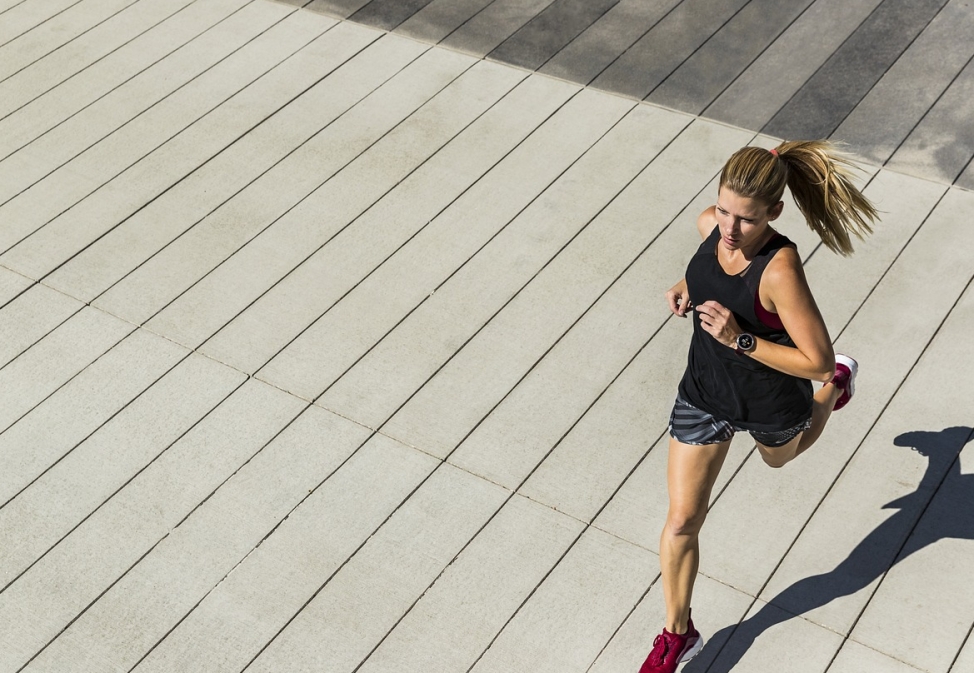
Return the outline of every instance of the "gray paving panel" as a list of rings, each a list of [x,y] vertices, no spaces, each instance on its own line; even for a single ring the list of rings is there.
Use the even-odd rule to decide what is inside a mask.
[[[364,98],[363,102],[292,152],[188,232],[113,286],[94,303],[140,325],[242,246],[305,199],[337,171],[352,163],[363,152],[371,159],[405,135],[404,168],[387,161],[386,169],[400,168],[400,173],[391,177],[391,185],[423,157],[422,152],[436,150],[435,142],[443,142],[459,129],[449,124],[434,125],[440,106],[457,105],[455,124],[461,127],[493,101],[490,87],[482,98],[466,95],[472,92],[467,78],[434,102],[410,123],[400,123],[476,62],[463,55],[437,50],[423,54],[390,83]],[[304,101],[303,109],[280,120],[281,127],[298,128],[296,118],[314,119],[314,128],[323,121],[330,121],[329,116],[301,114],[340,99],[329,87],[323,87],[316,101]],[[363,185],[363,211],[379,194],[370,194]],[[423,139],[435,145],[431,148],[422,144]],[[375,151],[367,152],[374,143]]]
[[[0,462],[5,466],[0,475],[0,506],[5,504],[143,393],[146,389],[187,355],[188,351],[162,338],[143,331],[136,331],[113,348],[0,435]]]
[[[454,498],[458,517],[482,507],[494,495],[490,487],[475,481],[479,491],[465,504],[455,489],[462,477],[443,475],[421,497],[426,510],[410,497],[439,465],[433,458],[378,435],[372,438],[289,515],[280,526],[195,608],[170,637],[141,664],[137,671],[178,671],[203,664],[210,671],[262,670],[262,661],[288,660],[290,633],[298,634],[298,642],[311,652],[324,651],[326,657],[313,659],[314,671],[326,666],[351,672],[389,629],[383,620],[372,620],[388,608],[379,597],[396,598],[398,586],[410,580],[407,574],[382,587],[368,583],[377,567],[395,563],[395,548],[414,539],[449,539],[453,534],[433,523],[438,512],[449,517],[450,504],[430,507],[444,498]],[[305,619],[314,622],[322,612],[329,616],[329,630],[314,628],[308,642],[300,638]],[[298,669],[303,652],[294,648],[294,670]]]
[[[196,4],[116,53],[121,63],[112,64],[108,58],[98,64],[105,67],[92,67],[0,121],[0,192],[0,204],[6,201],[138,116],[240,47],[249,34],[231,21],[214,30],[209,29],[251,0],[224,0],[220,2]],[[138,73],[126,82],[120,82],[131,73]]]
[[[88,0],[71,7],[0,47],[0,82],[85,33],[135,3],[139,0]]]
[[[392,30],[430,3],[431,0],[372,0],[349,17],[350,20],[358,22],[383,30]]]
[[[963,172],[974,156],[974,127],[969,122],[974,111],[974,59],[971,59],[957,77],[888,161],[888,167],[913,175],[931,176],[948,184],[954,182]]]
[[[427,227],[396,254],[394,263],[387,263],[290,344],[258,372],[258,376],[307,399],[315,399],[388,332],[427,298],[461,266],[503,228],[627,112],[630,106],[623,101],[604,98],[593,93],[582,92],[566,105],[470,191],[437,218],[437,227]],[[441,231],[459,231],[444,248]],[[325,344],[342,343],[342,349],[333,349]],[[390,294],[389,287],[396,287],[397,291]]]
[[[835,659],[828,669],[828,673],[920,673],[921,669],[917,669],[903,662],[860,644],[853,640],[846,640],[843,644]],[[957,672],[968,670],[963,668],[956,668]]]
[[[813,0],[801,0],[783,3],[778,0],[752,0],[712,36],[671,74],[646,98],[648,102],[699,114],[716,98],[803,13]]]
[[[500,630],[582,532],[581,523],[515,494],[450,565],[373,652],[359,670],[363,673],[393,673],[404,670],[444,673],[469,670]]]
[[[439,42],[492,2],[494,0],[434,0],[399,26],[397,32],[418,39],[434,43]]]
[[[329,14],[341,18],[347,18],[367,4],[372,0],[312,0],[309,4],[303,0],[285,0],[295,5],[307,7],[308,9]]]
[[[703,115],[747,128],[758,129],[765,125],[803,86],[882,0],[816,0],[751,65],[732,82],[727,82],[727,87],[713,103],[704,110]]]
[[[474,183],[574,91],[572,87],[541,78],[531,78],[516,88],[353,222],[346,222],[341,211],[334,212],[336,219],[321,220],[321,208],[297,209],[279,224],[286,225],[292,217],[311,226],[313,231],[341,231],[308,256],[310,232],[296,225],[277,227],[230,259],[150,321],[149,327],[186,344],[198,344],[214,335],[200,350],[220,360],[241,349],[238,344],[274,338],[274,332],[292,333],[289,327],[299,321],[298,332],[382,263],[390,255]],[[269,255],[268,250],[287,250],[290,254]],[[275,324],[276,330],[261,329],[266,324]],[[288,318],[287,314],[303,314],[305,318]],[[292,228],[298,239],[291,239]]]
[[[471,18],[443,40],[440,44],[478,56],[485,56],[553,2],[553,0],[495,0]]]
[[[403,415],[426,418],[428,408],[455,408],[449,416],[458,424],[483,415],[460,407],[494,406],[495,401],[487,391],[499,386],[506,391],[511,387],[499,381],[508,370],[518,379],[540,351],[544,352],[612,280],[620,260],[611,255],[594,259],[590,251],[603,240],[617,238],[620,250],[629,250],[625,234],[592,220],[646,165],[688,119],[682,115],[637,110],[625,117],[466,265],[318,399],[319,404],[378,427],[409,399]],[[641,148],[620,160],[628,143]],[[542,325],[522,332],[535,316]],[[506,341],[517,342],[516,350],[500,345]],[[630,260],[632,252],[621,254],[622,265]],[[579,183],[587,186],[583,193],[578,190]]]
[[[680,66],[693,51],[705,43],[727,21],[747,4],[749,0],[683,0],[596,78],[590,84],[597,88],[642,100]]]
[[[620,0],[557,0],[540,12],[537,16],[488,54],[490,58],[536,71],[560,50],[617,4]]]
[[[43,285],[35,284],[0,309],[0,369],[7,364],[83,307],[82,303]]]
[[[156,3],[138,2],[64,46],[4,80],[0,85],[0,117],[5,116],[66,80],[70,79],[89,67],[99,63],[155,27],[169,19],[191,4],[192,0],[164,0]]]
[[[974,14],[965,0],[951,0],[931,22],[856,107],[834,133],[833,138],[848,144],[851,150],[872,163],[884,164],[943,94],[974,54]]]
[[[815,74],[761,130],[770,135],[790,139],[825,138],[832,134],[946,3],[946,0],[884,0]]]
[[[0,267],[0,307],[5,305],[33,285],[34,281],[8,269]]]
[[[216,152],[235,140],[233,124],[218,119],[217,129],[204,128],[215,118],[206,115],[222,104],[247,101],[246,86],[257,80],[257,91],[286,90],[287,84],[278,80],[289,68],[274,70],[275,66],[302,45],[296,38],[318,23],[296,20],[285,22],[289,10],[272,3],[254,3],[225,23],[223,29],[244,31],[245,41],[262,33],[262,37],[192,82],[158,105],[98,143],[0,207],[0,213],[9,222],[0,235],[0,246],[6,251],[25,237],[52,223],[52,219],[70,220],[86,209],[91,209],[78,226],[66,225],[67,231],[76,231],[82,248],[113,225],[104,211],[127,197],[135,205],[121,206],[120,219],[144,205],[151,198],[131,185],[119,188],[112,182],[117,179],[146,183],[155,188],[153,180],[164,182],[167,150],[190,165],[190,171],[208,158],[206,153],[194,162],[194,152],[181,149],[187,144],[194,150],[204,152],[215,145],[211,151]],[[233,117],[236,122],[250,120],[253,125],[275,110],[244,108]],[[43,259],[50,246],[42,243],[36,252],[25,255],[35,265]],[[89,227],[100,225],[100,231],[89,238]],[[203,140],[193,138],[193,129],[198,129]],[[52,231],[64,224],[59,220],[53,224]],[[142,169],[132,168],[143,159]],[[263,56],[263,67],[255,61]],[[277,23],[277,29],[263,31]]]
[[[540,72],[583,84],[589,83],[648,31],[681,0],[620,0],[600,18],[541,67]]]
[[[974,191],[974,160],[971,161],[961,175],[957,178],[956,185],[959,187]]]
[[[46,2],[24,2],[24,0],[5,0],[0,5],[2,16],[0,20],[0,46],[12,40],[75,4],[81,0],[50,0]]]

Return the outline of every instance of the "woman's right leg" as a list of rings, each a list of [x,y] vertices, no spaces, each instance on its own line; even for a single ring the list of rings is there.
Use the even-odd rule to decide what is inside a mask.
[[[661,534],[660,547],[661,570],[666,608],[666,629],[672,633],[683,634],[687,631],[692,590],[699,563],[698,535],[707,513],[711,492],[730,445],[730,441],[701,446],[684,444],[671,437],[669,448],[667,477],[669,496],[669,509],[666,523]]]

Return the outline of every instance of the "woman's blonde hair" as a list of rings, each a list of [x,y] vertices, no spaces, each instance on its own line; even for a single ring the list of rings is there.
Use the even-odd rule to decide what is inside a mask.
[[[757,147],[745,147],[734,153],[724,166],[720,179],[720,187],[726,187],[740,196],[759,200],[770,207],[780,201],[786,184],[790,190],[809,227],[818,234],[824,244],[831,250],[843,255],[850,255],[853,251],[850,233],[861,239],[872,231],[871,223],[877,219],[877,210],[852,182],[852,171],[857,166],[830,142],[824,140],[783,142],[771,151]]]

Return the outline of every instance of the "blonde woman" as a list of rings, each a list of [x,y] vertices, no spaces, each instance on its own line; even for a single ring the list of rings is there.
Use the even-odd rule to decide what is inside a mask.
[[[680,318],[692,314],[693,328],[688,363],[669,422],[671,438],[668,459],[669,511],[660,542],[661,569],[667,621],[639,673],[670,673],[701,650],[704,641],[691,620],[690,600],[699,562],[698,535],[706,515],[711,492],[735,431],[750,432],[765,463],[779,468],[809,448],[820,436],[832,412],[844,406],[853,395],[858,364],[850,357],[834,354],[827,329],[807,283],[796,246],[772,227],[784,207],[782,196],[787,185],[806,220],[828,248],[843,255],[852,254],[851,235],[863,238],[876,218],[876,209],[850,181],[851,163],[826,141],[784,142],[772,150],[746,146],[732,155],[722,170],[716,204],[699,215],[697,226],[703,242],[689,263],[685,277],[665,294],[671,311]],[[824,384],[814,395],[811,380]]]

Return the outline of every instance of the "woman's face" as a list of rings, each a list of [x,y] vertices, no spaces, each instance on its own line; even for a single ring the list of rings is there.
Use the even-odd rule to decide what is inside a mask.
[[[762,239],[771,221],[777,218],[783,206],[781,202],[771,207],[766,206],[763,202],[750,198],[741,196],[726,187],[720,187],[715,211],[721,235],[721,242],[727,250],[737,250],[748,247],[749,244]]]

